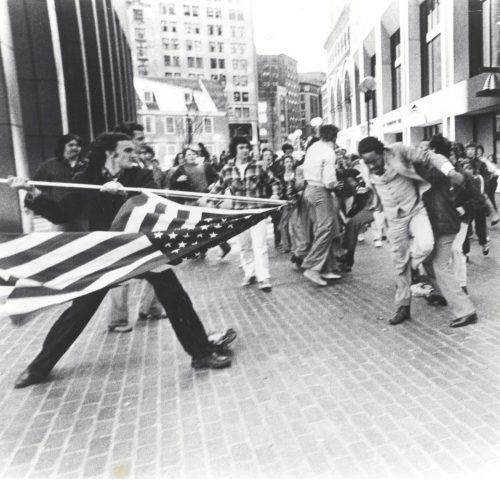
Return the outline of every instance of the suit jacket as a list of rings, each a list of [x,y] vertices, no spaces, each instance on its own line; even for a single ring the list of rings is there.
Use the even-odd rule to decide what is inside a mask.
[[[448,171],[453,170],[453,166],[445,156],[429,151],[424,151],[416,147],[403,145],[399,142],[390,145],[386,147],[384,157],[387,166],[391,167],[399,174],[414,181],[418,190],[419,198],[422,199],[423,195],[432,186],[423,177],[418,174],[415,168],[415,165],[432,166],[446,174]],[[361,158],[359,166],[360,172],[367,186],[376,192],[373,186],[368,168]],[[381,202],[376,194],[375,202],[372,208],[381,209]]]

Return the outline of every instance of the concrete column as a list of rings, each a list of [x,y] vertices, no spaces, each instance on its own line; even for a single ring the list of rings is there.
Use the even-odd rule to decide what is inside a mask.
[[[448,15],[453,23],[450,42],[453,46],[449,56],[455,60],[453,64],[453,84],[460,82],[469,78],[469,41],[468,0],[447,0],[444,2],[448,7]]]
[[[0,0],[0,75],[3,71],[5,93],[6,97],[4,105],[0,103],[4,114],[0,116],[0,130],[1,134],[0,145],[6,142],[4,152],[11,149],[14,161],[12,174],[27,178],[29,173],[26,150],[24,129],[17,73],[16,61],[14,53],[14,42],[7,0]],[[13,223],[18,223],[24,233],[32,231],[32,217],[22,207],[24,199],[24,194],[20,192],[17,196],[18,205],[9,204],[8,213],[2,214],[2,222],[9,230],[14,231]],[[11,189],[6,196],[15,196]],[[17,214],[19,220],[14,220]],[[17,210],[13,215],[12,210]],[[0,207],[1,212],[4,207]],[[7,189],[4,185],[2,188]]]
[[[385,28],[380,21],[375,27],[375,52],[377,60],[376,71],[376,76],[378,81],[377,90],[377,104],[380,110],[379,116],[380,115],[389,111],[392,110],[391,69],[390,49],[389,36]]]
[[[408,104],[420,98],[421,96],[421,62],[420,39],[420,24],[419,20],[420,14],[419,4],[418,0],[405,0],[400,2],[400,26],[402,57],[402,105]]]

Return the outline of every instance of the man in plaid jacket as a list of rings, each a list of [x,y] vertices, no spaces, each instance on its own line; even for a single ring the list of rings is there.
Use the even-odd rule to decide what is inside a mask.
[[[268,198],[269,187],[271,187],[272,194],[271,198],[279,198],[280,182],[273,176],[272,172],[264,170],[260,164],[254,160],[250,160],[250,142],[245,137],[237,136],[232,139],[229,149],[231,156],[234,160],[223,167],[220,173],[220,178],[213,187],[211,193],[229,193],[234,196],[261,198]],[[258,288],[269,293],[272,289],[270,281],[269,266],[267,246],[267,234],[266,221],[264,220],[238,236],[238,240],[240,244],[240,257],[244,275],[242,286],[248,286],[258,282]],[[234,201],[233,206],[236,209],[262,208],[262,202]]]

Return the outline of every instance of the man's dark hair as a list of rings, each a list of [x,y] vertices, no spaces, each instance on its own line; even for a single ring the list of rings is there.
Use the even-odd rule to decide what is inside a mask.
[[[476,145],[476,150],[481,150],[481,155],[484,155],[485,150],[482,144],[478,143]]]
[[[114,151],[119,141],[131,140],[131,137],[123,133],[115,132],[104,132],[99,134],[90,145],[88,157],[89,161],[89,169],[102,169],[106,160],[106,151]]]
[[[374,152],[381,155],[384,151],[384,144],[375,137],[370,136],[362,139],[359,143],[358,148],[358,152],[360,156],[366,153]]]
[[[115,133],[122,133],[130,137],[131,138],[133,138],[133,132],[136,131],[144,131],[144,127],[142,125],[135,122],[124,122],[117,125],[114,130]]]
[[[437,153],[443,155],[448,158],[450,157],[451,149],[451,142],[440,133],[435,135],[431,139],[429,143],[429,148],[433,150]]]
[[[320,128],[319,133],[321,140],[326,141],[330,141],[334,142],[336,141],[339,130],[339,128],[334,125],[330,124],[325,124],[327,125],[322,125]]]
[[[241,144],[247,145],[251,150],[251,145],[249,140],[245,137],[241,136],[236,136],[232,138],[232,139],[229,146],[229,152],[231,157],[234,158],[236,157],[237,146]]]
[[[83,143],[81,137],[75,134],[69,133],[68,134],[62,135],[58,140],[58,142],[54,152],[56,157],[57,157],[62,160],[65,147],[68,143],[74,140],[77,141],[80,146],[81,147]]]
[[[155,152],[153,148],[147,145],[141,147],[142,152],[144,153],[148,153],[154,156],[155,154]]]
[[[470,148],[477,148],[477,146],[475,142],[471,141],[469,142],[465,145],[465,149]]]
[[[453,142],[452,146],[452,150],[454,154],[457,159],[461,159],[465,158],[465,148],[463,144],[459,142]]]
[[[291,144],[287,143],[284,143],[281,148],[284,153],[287,150],[292,150],[293,152],[294,148]]]

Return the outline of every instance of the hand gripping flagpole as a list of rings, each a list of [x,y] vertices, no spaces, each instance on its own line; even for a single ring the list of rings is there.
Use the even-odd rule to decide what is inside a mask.
[[[193,192],[188,192],[175,190],[134,187],[120,187],[117,191],[123,191],[143,193],[152,193],[171,196],[189,198],[201,198],[221,201],[230,200],[249,202],[253,202],[276,205],[283,205],[288,202],[284,200],[280,200],[254,197],[238,196],[216,194]],[[83,189],[102,190],[102,185],[59,182],[37,181],[28,180],[27,185],[45,187],[64,188]],[[8,179],[0,178],[0,184],[4,184],[8,183]]]

